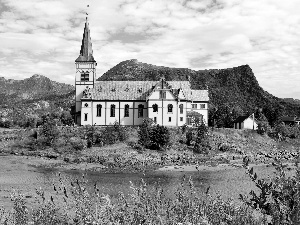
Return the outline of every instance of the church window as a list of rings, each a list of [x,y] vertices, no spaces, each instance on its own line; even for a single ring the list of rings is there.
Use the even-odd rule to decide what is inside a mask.
[[[124,110],[124,117],[129,117],[129,106],[130,105],[126,104]]]
[[[102,105],[101,104],[97,104],[97,117],[101,117],[101,115]]]
[[[197,104],[192,104],[192,108],[195,109],[197,109]]]
[[[157,117],[154,117],[154,122],[156,125],[157,121]]]
[[[89,81],[89,74],[87,73],[81,73],[81,81]]]
[[[179,106],[180,110],[180,114],[183,114],[183,104],[180,104]]]
[[[152,106],[153,110],[153,112],[158,112],[158,105],[157,104],[153,104]]]
[[[143,117],[143,115],[144,105],[140,104],[139,106],[138,104],[138,118]]]
[[[87,121],[88,115],[88,113],[85,113],[84,116],[84,121]]]
[[[173,111],[173,105],[172,104],[168,104],[168,113],[172,113]]]
[[[169,117],[169,122],[171,122],[171,117]]]
[[[180,117],[180,121],[183,121],[183,117]]]
[[[113,103],[111,106],[110,113],[110,117],[115,117],[115,106]]]
[[[83,106],[88,107],[88,103],[84,103],[86,104]]]
[[[160,91],[160,99],[166,99],[166,91]]]
[[[200,108],[203,109],[205,109],[205,104],[200,104]]]

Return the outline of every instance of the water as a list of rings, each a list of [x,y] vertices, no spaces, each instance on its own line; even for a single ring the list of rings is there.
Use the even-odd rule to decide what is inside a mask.
[[[91,187],[96,182],[102,193],[108,194],[113,197],[117,196],[119,192],[123,192],[125,195],[130,193],[130,181],[136,184],[143,180],[151,187],[158,185],[164,188],[168,193],[172,193],[179,185],[184,175],[193,179],[195,186],[200,192],[204,192],[210,186],[210,193],[215,195],[218,191],[225,199],[231,197],[238,200],[238,194],[248,194],[250,190],[255,189],[255,185],[251,182],[244,169],[226,169],[228,170],[214,171],[188,172],[162,171],[155,171],[144,174],[135,174],[123,173],[111,174],[95,172],[87,172],[86,177]],[[43,188],[48,193],[53,193],[53,182],[57,183],[58,179],[57,173],[59,172],[64,176],[66,176],[74,180],[82,177],[82,172],[71,170],[46,169],[36,168],[29,165],[29,161],[22,157],[10,156],[0,156],[0,205],[8,209],[12,208],[12,202],[10,198],[11,193],[15,190],[25,195],[30,205],[34,205],[36,201],[34,197],[36,188]],[[259,176],[266,177],[273,174],[274,168],[266,167],[257,167]]]

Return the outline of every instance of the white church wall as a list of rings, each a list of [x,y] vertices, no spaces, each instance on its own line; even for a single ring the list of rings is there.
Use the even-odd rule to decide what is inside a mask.
[[[181,126],[185,124],[186,122],[186,116],[187,106],[187,102],[178,102],[178,122],[178,126]],[[180,113],[180,107],[179,107],[182,103],[183,107],[183,113]]]
[[[162,103],[162,124],[160,125],[169,126],[176,126],[177,124],[177,107],[178,109],[177,101],[171,100],[163,100]],[[173,107],[173,108],[172,112],[168,112],[168,106],[170,103]]]
[[[105,111],[106,113],[106,125],[112,125],[116,122],[120,123],[119,122],[119,102],[117,101],[108,101],[107,103],[107,107]],[[113,116],[111,116],[111,109],[112,105],[115,105],[115,115]]]
[[[123,125],[133,125],[133,120],[134,110],[133,106],[134,106],[133,102],[123,101],[124,102],[120,102],[120,124]],[[129,105],[129,117],[125,117],[125,105]]]
[[[134,125],[138,125],[142,124],[143,120],[143,119],[148,118],[148,109],[147,102],[143,101],[139,102],[134,102]],[[144,106],[143,113],[143,117],[139,117],[138,112],[138,105],[140,105],[140,104]]]
[[[91,109],[92,104],[91,102],[83,101],[82,100],[81,111],[81,125],[91,125],[93,121],[92,120],[92,107]]]

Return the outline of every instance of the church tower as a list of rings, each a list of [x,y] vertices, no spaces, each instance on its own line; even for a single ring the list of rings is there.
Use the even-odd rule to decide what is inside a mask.
[[[75,61],[76,68],[75,83],[76,96],[75,97],[75,123],[79,125],[81,124],[81,99],[83,96],[83,91],[87,88],[93,88],[94,86],[95,81],[96,77],[96,68],[97,64],[93,56],[92,44],[90,35],[90,31],[87,17],[86,19],[83,36],[81,47],[80,54],[76,60]]]

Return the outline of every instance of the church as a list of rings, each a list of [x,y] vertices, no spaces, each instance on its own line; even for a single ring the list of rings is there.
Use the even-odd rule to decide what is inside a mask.
[[[75,61],[76,68],[75,83],[76,94],[75,99],[75,123],[78,125],[89,125],[102,126],[111,125],[116,122],[121,125],[128,125],[132,126],[141,124],[145,118],[151,118],[157,124],[167,126],[172,126],[193,125],[195,117],[199,118],[207,124],[208,120],[208,105],[209,99],[208,94],[208,90],[197,90],[191,89],[190,81],[168,81],[163,78],[156,81],[96,81],[96,68],[97,64],[93,56],[92,45],[88,20],[86,20],[84,30],[80,53],[78,57]]]

